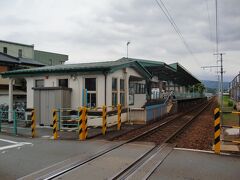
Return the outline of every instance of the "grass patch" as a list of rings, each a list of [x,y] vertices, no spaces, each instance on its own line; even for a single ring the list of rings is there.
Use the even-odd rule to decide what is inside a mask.
[[[225,95],[224,97],[223,95],[223,106],[226,107],[233,107],[233,103],[234,104],[232,100],[230,99],[229,95]]]
[[[227,113],[223,113],[223,125],[235,126],[239,126],[239,116],[237,114]],[[229,112],[236,111],[233,108],[233,104],[234,104],[232,100],[231,100],[229,96],[223,96],[223,112]]]
[[[223,125],[236,126],[240,125],[239,124],[239,119],[238,115],[230,113],[224,113],[223,116]]]

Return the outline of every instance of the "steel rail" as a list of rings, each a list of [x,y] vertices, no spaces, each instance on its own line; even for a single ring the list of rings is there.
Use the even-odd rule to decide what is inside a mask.
[[[126,168],[119,172],[115,175],[108,179],[114,180],[119,179],[123,180],[126,179],[139,168],[139,165],[142,165],[145,161],[146,157],[149,157],[149,155],[153,155],[155,153],[156,149],[161,149],[163,148],[165,143],[167,143],[172,139],[175,137],[195,119],[212,103],[212,101],[208,101],[210,102],[208,103],[189,120],[182,126],[180,127],[173,133],[167,138],[165,139],[161,145],[157,146],[156,146],[148,152],[146,153],[131,164]],[[160,165],[161,161],[157,166],[155,166],[148,172],[144,178],[144,179],[148,179],[159,165]],[[159,126],[158,128],[159,128],[163,126]],[[167,122],[172,122],[170,121],[169,121]],[[184,115],[183,116],[184,118]]]
[[[177,119],[181,117],[183,117],[199,107],[204,105],[206,103],[202,103],[202,104],[196,107],[191,108],[189,111],[185,112],[180,114],[175,117],[171,118],[170,119],[159,124],[158,123],[160,122],[157,122],[155,123],[159,125],[157,125],[148,130],[143,132],[129,140],[133,141],[143,137],[144,136],[149,135],[153,133],[158,129],[171,122],[176,120]],[[128,135],[127,133],[123,135],[122,134],[117,136],[118,137],[112,138],[114,139],[118,138],[122,136],[126,136]],[[211,100],[210,99],[208,104],[209,104],[213,101]],[[143,128],[145,127],[142,127],[139,129]]]
[[[154,133],[154,131],[163,126],[175,120],[180,117],[185,115],[194,109],[196,109],[196,107],[188,111],[175,117],[174,118],[160,124],[156,127],[151,128],[151,129],[140,134],[128,140],[121,142],[118,144],[114,145],[99,152],[84,160],[68,165],[62,168],[56,170],[46,175],[44,175],[38,178],[38,179],[51,180],[60,176],[71,171],[72,170],[77,168],[97,158],[114,150],[124,145],[137,140],[151,133]],[[155,146],[147,152],[142,156],[140,157],[144,158],[144,156],[150,153],[159,146]],[[202,105],[201,103],[200,107]],[[198,105],[197,108],[199,107]],[[64,170],[59,170],[62,169]]]
[[[207,105],[202,108],[199,112],[184,124],[184,125],[177,129],[177,131],[175,132],[164,141],[164,143],[168,143],[169,142],[182,132],[186,127],[190,126],[190,125],[193,121],[194,120],[206,109],[209,105],[213,103],[213,100],[211,100]],[[148,179],[152,174],[155,171],[160,164],[158,164],[158,166],[156,166],[153,168],[151,170],[144,178],[144,179]]]

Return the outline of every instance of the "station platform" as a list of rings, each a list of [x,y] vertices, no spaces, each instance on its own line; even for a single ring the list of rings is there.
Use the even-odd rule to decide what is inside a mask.
[[[227,154],[217,155],[210,151],[201,151],[195,150],[181,149],[175,148],[166,158],[163,162],[154,172],[149,179],[153,180],[162,179],[167,180],[178,179],[182,180],[191,179],[200,179],[223,180],[228,179],[235,180],[239,179],[240,175],[239,166],[240,168],[240,156],[233,155]]]

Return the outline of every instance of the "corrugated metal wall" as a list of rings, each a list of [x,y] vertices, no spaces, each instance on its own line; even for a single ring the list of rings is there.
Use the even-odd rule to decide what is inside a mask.
[[[36,110],[36,117],[38,124],[47,125],[51,125],[52,123],[52,110],[55,108],[70,108],[71,106],[71,92],[70,90],[56,89],[35,89],[34,92],[34,107]]]
[[[146,108],[145,108],[147,112],[146,121],[147,122],[152,120],[156,120],[161,118],[167,114],[167,108],[166,104],[157,104],[159,105],[146,106]]]

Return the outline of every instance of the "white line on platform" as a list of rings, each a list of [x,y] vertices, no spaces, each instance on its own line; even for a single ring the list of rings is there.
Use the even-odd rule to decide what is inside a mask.
[[[44,136],[41,137],[43,138],[50,138],[52,136],[46,135]]]
[[[195,149],[181,148],[175,148],[173,149],[185,151],[200,152],[204,153],[215,154],[214,151],[201,150]],[[222,152],[219,154],[224,155],[230,156],[233,154],[228,153],[224,153]]]

